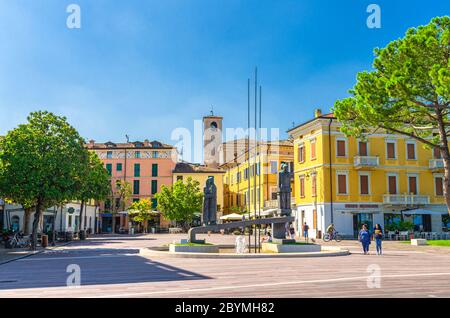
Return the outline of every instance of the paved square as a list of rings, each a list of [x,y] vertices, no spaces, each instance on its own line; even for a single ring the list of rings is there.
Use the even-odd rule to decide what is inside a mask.
[[[362,255],[357,241],[346,241],[339,243],[353,253],[349,256],[313,258],[259,259],[194,259],[161,257],[149,258],[139,255],[139,248],[165,244],[185,237],[185,235],[146,235],[133,237],[125,236],[97,236],[82,242],[77,242],[9,263],[0,265],[0,297],[275,297],[450,297],[450,249],[445,247],[411,246],[396,242],[384,242],[385,255]],[[66,271],[69,264],[79,265],[81,270],[81,287],[66,287],[66,281],[69,275]],[[235,240],[233,236],[213,235],[207,238],[209,242],[231,243]]]

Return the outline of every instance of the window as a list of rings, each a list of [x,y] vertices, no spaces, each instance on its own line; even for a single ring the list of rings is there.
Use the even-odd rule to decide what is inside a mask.
[[[135,158],[141,158],[141,152],[139,151],[135,151]]]
[[[132,200],[133,204],[134,202],[138,202],[139,200],[139,198],[133,198]]]
[[[416,160],[416,158],[415,143],[410,143],[412,142],[408,143],[407,144],[407,159],[410,160]]]
[[[443,183],[443,178],[441,177],[435,177],[435,190],[436,196],[443,196],[444,192]]]
[[[105,200],[105,202],[104,206],[105,210],[107,210],[111,208],[111,203],[110,199],[106,199],[108,200]]]
[[[159,154],[158,151],[153,151],[153,153],[152,157],[155,158],[159,158]]]
[[[316,140],[312,140],[311,143],[310,147],[311,149],[311,160],[315,160],[316,158]]]
[[[304,176],[300,176],[300,180],[299,178],[300,184],[300,197],[304,198],[305,196],[305,180]]]
[[[337,156],[340,157],[345,157],[346,155],[346,144],[345,140],[337,140]]]
[[[158,184],[157,180],[152,180],[151,183],[151,194],[156,194],[158,190]]]
[[[152,164],[152,177],[157,177],[158,175],[158,164]]]
[[[136,177],[140,177],[140,164],[134,164],[134,176]]]
[[[151,200],[152,204],[152,209],[157,209],[157,204],[158,206],[157,200],[156,198],[152,198]]]
[[[112,159],[112,153],[113,155],[112,151],[107,151],[107,159]]]
[[[106,164],[106,169],[108,173],[109,176],[113,175],[112,174],[112,164]]]
[[[248,178],[248,168],[245,168],[244,171],[244,180],[247,180]]]
[[[359,177],[360,177],[360,194],[363,195],[368,195],[369,193],[369,177],[370,176],[361,174]]]
[[[183,181],[183,176],[177,176],[176,179],[178,181]]]
[[[298,150],[298,162],[303,163],[305,160],[305,149],[304,144],[300,144],[302,145],[299,145]]]
[[[270,173],[273,174],[277,174],[278,172],[278,162],[276,161],[270,161]]]
[[[140,181],[138,180],[134,180],[133,183],[133,193],[134,195],[138,195],[140,192]]]
[[[120,199],[121,198],[115,198],[115,207],[117,210],[120,206],[120,202],[121,204]]]
[[[317,179],[316,174],[313,174],[311,177],[312,196],[316,196],[317,194]]]
[[[359,157],[360,156],[368,156],[368,151],[367,142],[359,142],[358,145],[359,150],[358,148]]]
[[[397,177],[392,175],[390,176],[388,176],[388,190],[389,194],[393,195],[397,194]]]
[[[395,143],[393,142],[388,142],[386,143],[387,151],[387,159],[396,159]]]
[[[345,174],[338,174],[338,194],[347,194],[347,175]]]
[[[68,218],[68,227],[72,227],[72,215],[69,215]]]
[[[408,176],[408,185],[409,193],[412,194],[416,195],[418,194],[417,185],[417,176]]]
[[[116,171],[122,171],[122,163],[117,163],[116,166]]]

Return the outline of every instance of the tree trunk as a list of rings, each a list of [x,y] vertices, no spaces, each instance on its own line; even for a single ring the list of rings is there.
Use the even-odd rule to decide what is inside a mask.
[[[115,222],[116,223],[115,217],[115,213],[112,213],[112,228],[111,233],[115,233],[115,224],[116,226]]]
[[[86,201],[82,200],[80,206],[80,222],[79,231],[80,233],[83,229],[83,214],[84,210],[85,202]]]
[[[24,209],[24,214],[23,227],[23,231],[24,235],[28,235],[30,234],[29,227],[30,220],[32,212],[32,208],[28,208]]]
[[[444,119],[442,114],[442,110],[439,107],[439,105],[436,105],[436,112],[438,124],[440,139],[441,144],[440,149],[441,155],[443,159],[444,167],[444,195],[448,211],[450,215],[450,153],[448,145],[447,133],[445,128]]]
[[[40,199],[38,199],[38,204],[37,202],[33,223],[32,237],[31,248],[34,252],[35,251],[37,246],[37,237],[40,220],[42,212],[42,204]]]

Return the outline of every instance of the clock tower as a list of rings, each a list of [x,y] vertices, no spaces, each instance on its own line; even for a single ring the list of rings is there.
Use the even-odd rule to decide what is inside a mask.
[[[203,152],[204,156],[203,160],[205,165],[209,167],[217,168],[220,163],[220,149],[222,142],[222,123],[223,117],[215,116],[211,110],[211,115],[203,117]]]

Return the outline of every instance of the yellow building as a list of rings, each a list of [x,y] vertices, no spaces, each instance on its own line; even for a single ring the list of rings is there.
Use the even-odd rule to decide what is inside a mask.
[[[206,180],[210,177],[214,177],[214,183],[217,189],[217,221],[223,215],[224,205],[224,187],[223,180],[225,171],[219,168],[208,167],[208,166],[183,162],[178,162],[173,171],[173,183],[179,180],[183,180],[185,183],[188,178],[192,178],[200,183],[200,189],[202,192],[206,184]]]
[[[263,142],[257,147],[251,147],[250,152],[250,156],[248,151],[236,155],[234,159],[220,166],[226,171],[224,179],[224,195],[225,213],[240,212],[262,212],[261,216],[267,216],[266,211],[277,207],[277,176],[282,162],[287,163],[292,170],[293,164],[293,159],[294,155],[292,142],[288,141],[279,141],[275,142]]]
[[[288,131],[294,142],[294,175],[297,224],[299,232],[302,224],[307,223],[310,228],[310,236],[320,236],[330,223],[334,223],[337,231],[346,236],[355,236],[362,223],[366,223],[372,228],[377,222],[383,227],[393,222],[397,222],[401,219],[413,222],[416,230],[435,232],[442,232],[444,215],[448,215],[443,196],[443,162],[437,152],[427,149],[418,141],[399,135],[394,135],[381,132],[367,136],[366,140],[358,140],[352,137],[346,137],[340,130],[340,124],[332,114],[323,115],[317,110],[315,118]]]

